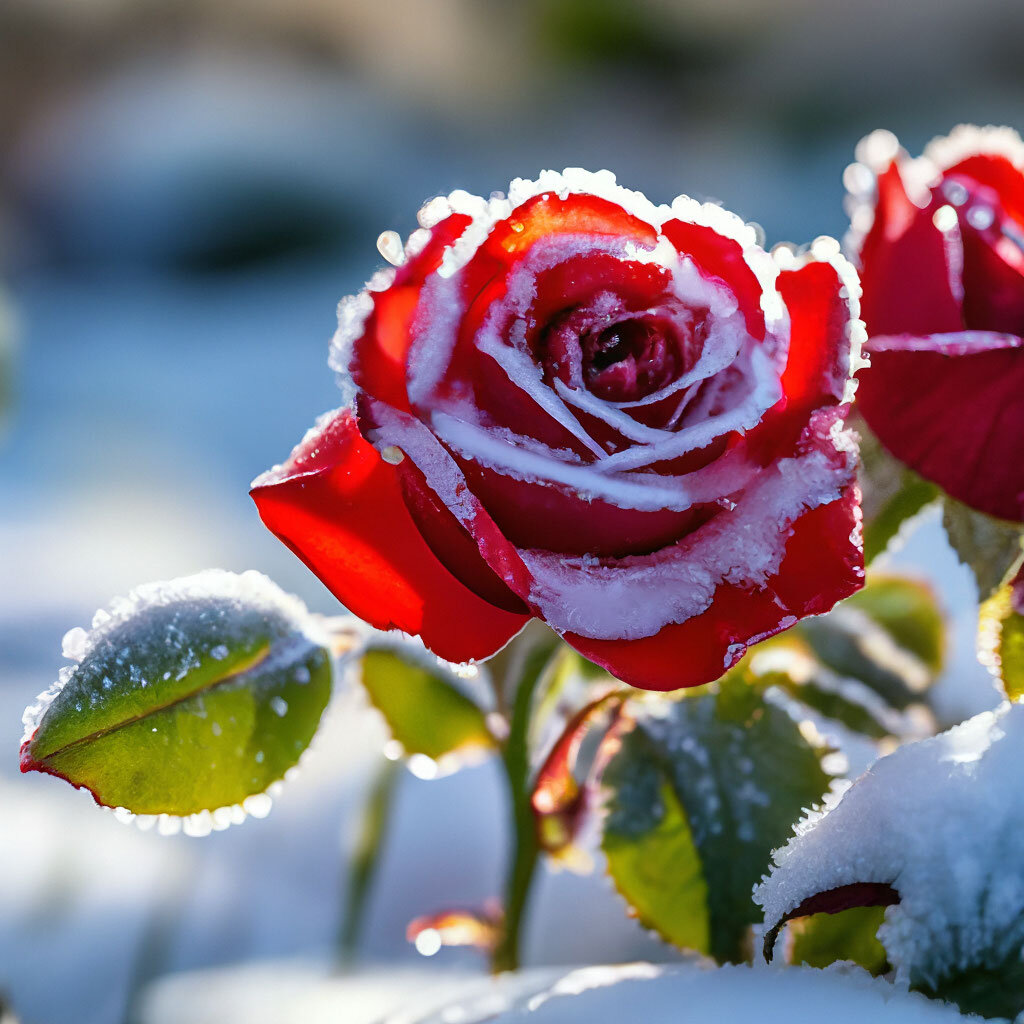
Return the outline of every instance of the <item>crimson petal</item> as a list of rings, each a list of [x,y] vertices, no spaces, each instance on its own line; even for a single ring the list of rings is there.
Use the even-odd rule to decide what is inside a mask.
[[[872,228],[864,240],[860,254],[860,273],[863,290],[862,315],[870,335],[909,332],[936,333],[960,330],[963,326],[960,304],[953,288],[947,238],[933,223],[934,208],[923,210],[914,205],[907,196],[897,163],[878,176],[878,196]]]
[[[444,659],[457,662],[486,658],[498,650],[521,629],[530,616],[498,609],[462,584],[439,562],[419,532],[403,499],[398,474],[359,433],[352,413],[345,409],[323,419],[316,431],[305,438],[284,465],[256,480],[250,493],[266,526],[300,557],[348,609],[375,627],[419,635],[430,649]]]
[[[1024,429],[1024,338],[1008,335],[968,332],[927,337],[907,336],[873,338],[869,344],[871,367],[860,374],[858,405],[870,427],[894,456],[958,499],[983,512],[1011,521],[1024,521],[1024,465],[1019,454]],[[970,415],[954,415],[949,411],[963,408],[965,396],[970,396]]]

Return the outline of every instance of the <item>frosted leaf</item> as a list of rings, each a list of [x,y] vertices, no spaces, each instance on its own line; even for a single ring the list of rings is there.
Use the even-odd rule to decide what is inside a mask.
[[[900,901],[888,909],[878,935],[900,982],[933,991],[951,991],[962,978],[988,978],[990,991],[1001,991],[1000,976],[1019,967],[1024,949],[1024,864],[1019,856],[1024,840],[1024,793],[1019,782],[1024,769],[1024,705],[1005,705],[997,711],[984,713],[941,735],[905,746],[878,761],[825,813],[808,816],[798,827],[797,835],[775,854],[775,866],[755,891],[755,898],[765,909],[765,928],[771,929],[810,897],[845,886],[870,883],[894,888]],[[1008,993],[1022,1008],[1024,1001],[1018,978],[1017,988]]]
[[[332,669],[326,637],[299,600],[285,594],[259,573],[233,574],[213,569],[192,577],[142,586],[112,604],[91,631],[71,631],[65,639],[64,654],[77,660],[59,671],[57,683],[26,711],[21,768],[53,774],[90,791],[98,803],[118,807],[121,817],[135,813],[158,817],[159,832],[179,828],[194,836],[245,818],[241,803],[284,776],[310,742],[330,692]]]
[[[741,667],[724,678],[714,692],[665,705],[661,703],[639,710],[636,728],[623,739],[620,752],[611,760],[604,777],[610,796],[602,846],[616,886],[640,921],[677,946],[710,954],[719,960],[741,960],[751,925],[758,919],[749,891],[769,863],[771,850],[785,839],[804,809],[821,800],[831,781],[820,764],[821,751],[807,741],[785,711],[764,701]]]

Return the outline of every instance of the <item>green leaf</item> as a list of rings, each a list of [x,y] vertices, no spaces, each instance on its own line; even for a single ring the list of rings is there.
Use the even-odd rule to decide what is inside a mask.
[[[1007,697],[1013,701],[1020,700],[1024,694],[1024,570],[1019,563],[1011,572],[1010,576],[981,607],[979,617],[979,658],[1000,682]]]
[[[945,621],[930,588],[923,583],[891,575],[870,574],[866,587],[826,615],[804,620],[793,631],[806,642],[818,662],[842,677],[859,681],[874,691],[893,709],[902,710],[919,699],[924,691],[934,682],[942,668],[945,644]]]
[[[361,680],[371,701],[383,715],[393,736],[409,755],[421,754],[436,760],[446,755],[469,748],[493,748],[495,744],[483,711],[457,687],[439,663],[430,664],[419,652],[405,652],[392,645],[369,648],[362,657],[360,666]]]
[[[930,997],[953,1003],[965,1014],[975,1014],[981,1017],[1015,1020],[1024,1008],[1024,966],[1017,946],[1000,965],[991,967],[977,966],[942,979],[933,984],[915,983],[910,987]]]
[[[926,583],[905,577],[880,573],[870,573],[865,588],[848,598],[844,606],[860,610],[887,632],[900,648],[911,653],[923,662],[934,677],[942,671],[945,651],[945,619],[932,589]]]
[[[757,678],[764,685],[775,685],[808,708],[853,730],[874,739],[880,739],[893,734],[884,712],[898,713],[882,703],[875,693],[855,681],[846,680],[819,666],[814,666],[810,672],[800,671],[788,672],[778,668]]]
[[[938,497],[940,493],[937,487],[914,473],[888,453],[855,410],[848,423],[860,434],[860,458],[859,476],[862,493],[865,562],[869,563],[887,549],[919,513]]]
[[[864,549],[865,563],[869,564],[879,555],[886,551],[895,539],[901,534],[904,524],[908,524],[923,510],[938,498],[940,493],[937,487],[909,470],[904,470],[899,483],[886,499],[873,517],[864,522]]]
[[[971,569],[977,582],[979,599],[984,600],[994,591],[1020,553],[1024,526],[996,519],[976,511],[947,496],[943,500],[943,523],[948,539],[960,562]]]
[[[886,908],[882,906],[851,907],[835,914],[819,913],[789,922],[790,947],[789,960],[793,965],[805,964],[817,968],[823,968],[838,961],[853,961],[876,976],[889,970],[887,955],[876,934],[883,921]]]
[[[604,774],[609,797],[603,844],[612,880],[640,921],[673,943],[710,954],[720,961],[741,961],[749,956],[749,926],[761,919],[750,892],[769,865],[771,851],[784,843],[803,811],[822,799],[831,779],[821,766],[821,750],[811,746],[785,711],[765,701],[758,689],[734,669],[712,693],[638,710],[636,724]]]
[[[51,773],[91,792],[98,803],[142,814],[190,815],[234,805],[263,792],[295,764],[312,739],[331,691],[332,665],[325,643],[302,605],[258,573],[233,574],[211,570],[193,577],[141,587],[95,618],[92,631],[72,630],[65,639],[65,652],[78,663],[61,671],[61,682],[25,715],[29,733],[22,747],[22,769]]]

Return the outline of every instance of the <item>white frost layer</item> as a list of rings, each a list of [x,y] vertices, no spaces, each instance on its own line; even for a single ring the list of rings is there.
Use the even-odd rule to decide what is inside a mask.
[[[986,712],[941,735],[905,746],[878,761],[848,789],[835,806],[800,823],[795,837],[775,855],[776,866],[754,893],[764,910],[768,929],[812,894],[855,882],[891,883],[900,894],[900,904],[889,908],[879,935],[900,981],[933,983],[952,972],[976,966],[996,966],[1008,956],[1019,957],[1024,949],[1024,792],[1024,705],[1006,705],[994,712]]]
[[[884,1024],[941,1024],[965,1020],[956,1008],[904,990],[859,970],[796,968],[759,970],[743,966],[714,967],[636,963],[617,966],[586,967],[571,971],[552,984],[530,984],[530,974],[520,975],[518,991],[492,983],[474,998],[421,1019],[412,1014],[398,1019],[417,1024],[576,1024],[622,1024],[636,1021],[648,1024],[749,1024],[753,1022],[805,1024],[863,1024],[868,1021]]]
[[[596,559],[572,557],[544,551],[519,551],[535,581],[529,598],[552,628],[598,639],[637,639],[649,636],[667,624],[684,622],[711,606],[717,586],[724,584],[760,589],[779,568],[794,521],[806,511],[837,499],[853,470],[839,472],[830,457],[816,451],[797,458],[782,460],[762,472],[732,511],[721,514],[671,548],[649,556],[634,556],[603,564]]]

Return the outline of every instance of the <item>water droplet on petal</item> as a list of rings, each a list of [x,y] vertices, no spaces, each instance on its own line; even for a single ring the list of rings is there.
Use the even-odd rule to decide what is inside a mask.
[[[956,210],[951,205],[943,205],[936,210],[932,218],[934,226],[940,231],[944,233],[949,231],[955,228],[958,222]]]
[[[400,236],[393,230],[386,230],[380,234],[377,240],[377,247],[382,257],[394,266],[400,266],[405,260],[404,248]]]
[[[990,207],[982,205],[978,205],[971,208],[967,214],[967,220],[970,225],[977,230],[984,231],[991,227],[995,218],[994,212]]]

